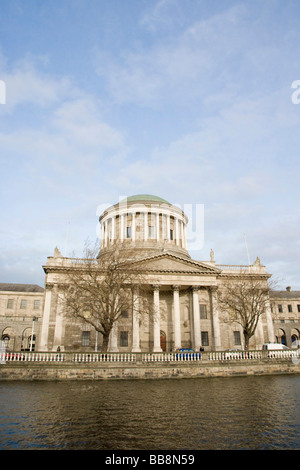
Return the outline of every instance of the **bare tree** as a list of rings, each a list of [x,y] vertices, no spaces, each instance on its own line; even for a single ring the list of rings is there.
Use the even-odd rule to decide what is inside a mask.
[[[108,348],[109,338],[115,323],[119,318],[123,312],[133,311],[138,308],[135,304],[137,299],[133,294],[133,288],[138,285],[140,286],[142,282],[141,276],[135,268],[134,263],[127,250],[126,254],[120,250],[106,250],[97,258],[98,244],[91,248],[86,245],[84,258],[80,259],[74,263],[68,274],[67,283],[62,295],[65,313],[69,316],[76,319],[80,319],[95,328],[103,337],[102,348],[103,352],[106,352]]]
[[[227,311],[229,314],[230,321],[235,322],[241,325],[243,331],[244,341],[244,346],[246,350],[249,348],[250,339],[255,333],[260,317],[266,310],[269,305],[269,294],[270,288],[266,280],[256,279],[251,276],[242,276],[241,279],[230,280],[225,280],[224,284],[218,293],[218,299],[220,307],[223,311]]]

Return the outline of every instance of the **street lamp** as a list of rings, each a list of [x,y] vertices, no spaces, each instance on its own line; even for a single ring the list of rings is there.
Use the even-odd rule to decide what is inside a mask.
[[[37,321],[37,317],[33,317],[32,330],[31,335],[30,348],[30,352],[32,352],[33,343],[34,327],[34,322]]]

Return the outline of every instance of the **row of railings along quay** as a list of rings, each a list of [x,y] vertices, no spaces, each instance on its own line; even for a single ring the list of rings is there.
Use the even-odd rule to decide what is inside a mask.
[[[263,360],[264,362],[278,360],[292,360],[296,363],[300,362],[300,349],[295,350],[264,350],[238,351],[194,352],[185,353],[179,352],[145,353],[116,353],[109,352],[105,353],[99,352],[13,352],[5,351],[0,353],[0,364],[5,364],[14,362],[37,363],[60,363],[62,362],[66,364],[83,363],[127,363],[135,364],[158,362],[167,364],[189,362],[207,363],[213,361],[221,361],[225,362],[236,361],[244,361]]]

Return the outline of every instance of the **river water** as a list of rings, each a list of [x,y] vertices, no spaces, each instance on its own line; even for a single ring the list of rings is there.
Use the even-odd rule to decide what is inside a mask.
[[[280,376],[151,380],[106,381],[0,382],[0,450],[6,449],[99,450],[202,450],[243,449],[247,450],[262,449],[300,449],[300,375]]]

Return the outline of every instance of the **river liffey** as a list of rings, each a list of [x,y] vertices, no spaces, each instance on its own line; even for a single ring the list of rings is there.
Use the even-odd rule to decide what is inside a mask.
[[[0,450],[94,450],[160,450],[231,450],[242,449],[247,450],[300,449],[300,375],[285,376],[281,376],[156,380],[85,381],[21,382],[0,382]]]

